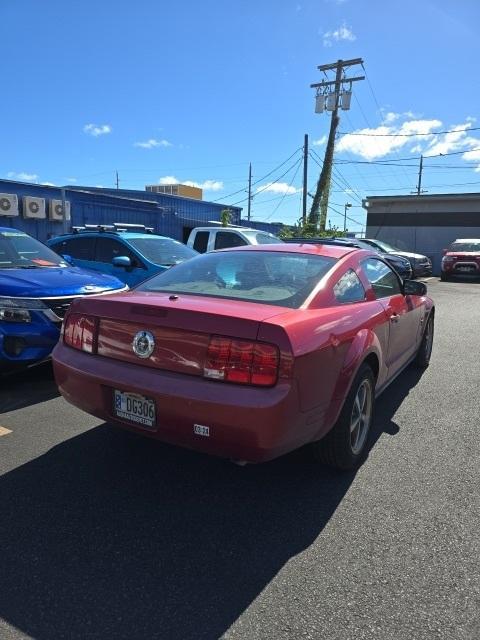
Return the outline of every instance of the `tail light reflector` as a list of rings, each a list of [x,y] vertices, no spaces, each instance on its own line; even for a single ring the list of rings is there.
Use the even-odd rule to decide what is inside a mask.
[[[204,368],[204,377],[240,384],[263,386],[272,386],[277,382],[280,360],[279,348],[274,345],[252,341],[234,339],[220,336],[211,336]]]
[[[73,348],[89,353],[96,353],[97,345],[97,318],[75,313],[71,313],[66,316],[63,329],[63,338],[65,344]]]

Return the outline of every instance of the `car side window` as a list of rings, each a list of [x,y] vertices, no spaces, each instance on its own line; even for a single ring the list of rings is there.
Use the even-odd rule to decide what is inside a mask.
[[[337,301],[341,303],[347,303],[360,302],[365,300],[366,294],[365,290],[360,280],[354,270],[351,269],[347,271],[333,287],[334,295]]]
[[[399,279],[392,269],[379,259],[373,258],[369,258],[362,262],[362,266],[366,276],[372,287],[377,298],[389,297],[397,294],[401,294],[402,291]]]
[[[124,244],[112,238],[97,238],[95,254],[95,261],[105,263],[111,264],[115,257],[124,256],[129,257],[134,267],[142,267],[136,255]]]
[[[193,245],[193,249],[194,249],[200,253],[206,253],[208,246],[209,231],[200,231],[196,233]]]
[[[215,249],[220,249],[241,246],[247,245],[247,242],[239,235],[235,233],[222,232],[220,231],[216,233],[215,244]]]
[[[64,240],[56,244],[53,248],[55,252],[61,255],[68,255],[75,259],[84,260],[93,260],[93,251],[95,242],[95,238],[91,237],[79,237]]]

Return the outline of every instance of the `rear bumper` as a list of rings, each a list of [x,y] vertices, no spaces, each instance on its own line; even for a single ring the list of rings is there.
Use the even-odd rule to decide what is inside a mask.
[[[56,381],[60,391],[66,400],[83,410],[103,420],[162,441],[224,457],[256,462],[266,461],[299,447],[313,438],[319,424],[309,424],[299,409],[299,400],[296,384],[288,381],[278,383],[275,387],[262,389],[212,381],[199,377],[148,368],[137,365],[82,353],[59,343],[53,353],[53,363]],[[152,398],[156,408],[156,426],[154,431],[121,420],[113,414],[113,389],[133,392]],[[208,426],[211,434],[207,437],[194,434],[194,425]]]
[[[442,272],[449,275],[457,275],[461,276],[466,275],[480,276],[480,268],[478,264],[474,261],[458,261],[455,263],[442,263]]]

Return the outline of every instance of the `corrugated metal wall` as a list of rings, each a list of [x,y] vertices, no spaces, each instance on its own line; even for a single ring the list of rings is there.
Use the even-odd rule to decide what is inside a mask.
[[[0,216],[0,226],[15,227],[21,229],[42,241],[69,231],[71,226],[81,226],[85,224],[111,224],[115,222],[142,224],[154,228],[156,232],[185,242],[191,228],[204,225],[211,221],[220,221],[221,212],[227,205],[168,195],[142,191],[107,189],[95,189],[87,187],[65,187],[65,198],[71,203],[71,221],[65,223],[46,220],[26,220],[21,213],[16,217]],[[51,199],[62,199],[62,192],[60,188],[10,181],[0,180],[0,193],[15,194],[19,197],[19,208],[22,213],[23,196],[32,196],[45,198],[47,202]],[[232,213],[232,224],[240,224],[241,207],[229,207]]]

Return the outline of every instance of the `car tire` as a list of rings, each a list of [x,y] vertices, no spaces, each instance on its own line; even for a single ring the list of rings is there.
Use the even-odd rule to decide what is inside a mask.
[[[414,364],[417,368],[424,369],[429,366],[432,351],[434,334],[434,317],[431,313],[427,321],[420,345],[415,358]]]
[[[448,281],[448,276],[445,272],[441,272],[441,276],[440,277],[441,281]]]
[[[357,467],[363,459],[373,419],[373,413],[375,398],[375,378],[371,367],[364,363],[360,368],[352,384],[337,422],[322,440],[311,444],[311,449],[315,459],[331,467],[344,471]]]

